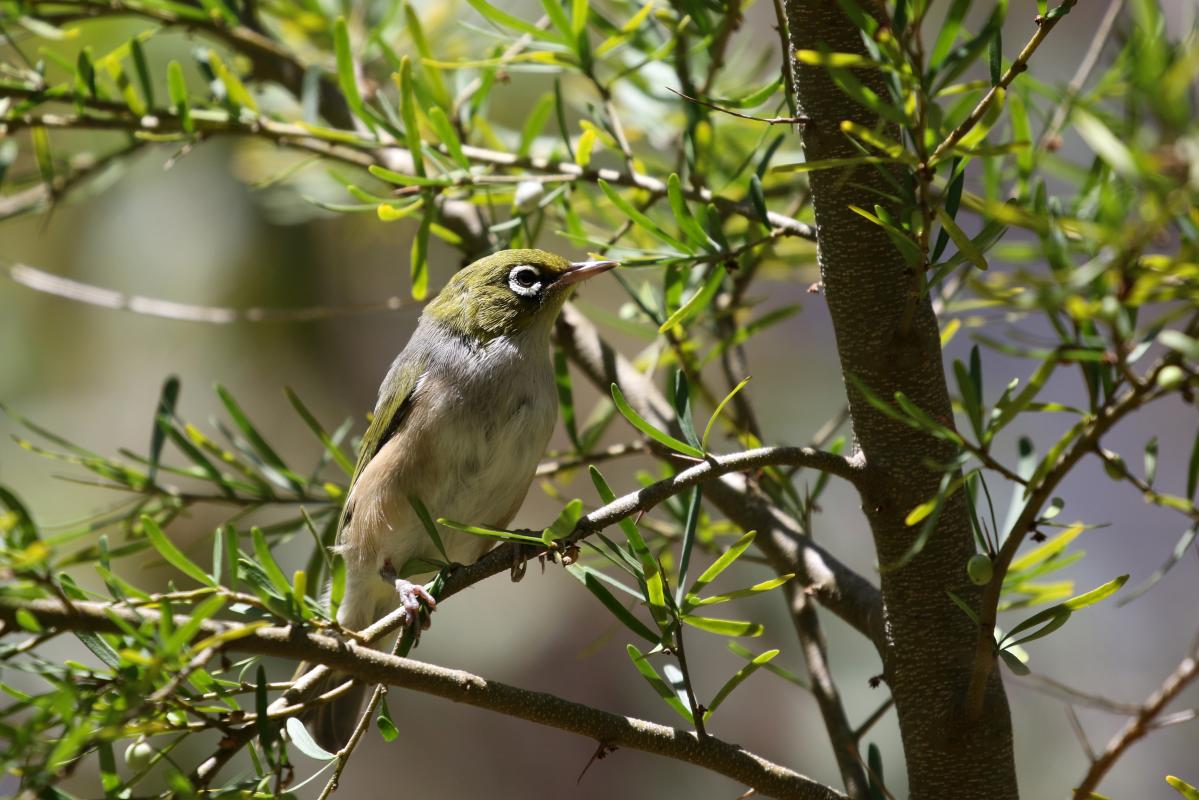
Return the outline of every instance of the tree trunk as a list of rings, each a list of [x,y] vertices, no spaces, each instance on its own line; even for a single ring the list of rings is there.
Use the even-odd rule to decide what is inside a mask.
[[[1010,713],[998,671],[993,669],[983,716],[968,722],[963,707],[978,629],[946,596],[949,589],[977,608],[980,592],[968,580],[964,566],[975,549],[962,491],[945,504],[936,529],[922,551],[905,566],[881,573],[885,620],[884,675],[896,702],[912,798],[919,800],[1017,798]],[[870,209],[884,196],[895,192],[873,166],[811,172],[810,181],[818,234],[819,263],[844,376],[854,376],[887,401],[899,390],[936,419],[952,426],[952,410],[945,381],[937,320],[928,298],[913,296],[914,277],[881,228],[848,209],[851,204]],[[943,465],[954,457],[953,447],[880,414],[846,379],[855,441],[865,457],[869,478],[862,500],[882,566],[897,561],[911,546],[919,528],[904,525],[909,510],[936,495]],[[879,120],[837,88],[823,67],[793,63],[799,111],[811,120],[802,131],[806,158],[812,161],[858,155],[838,127],[847,118],[872,129]],[[864,53],[859,34],[840,9],[837,0],[785,0],[788,32],[793,49]],[[882,97],[888,97],[876,70],[858,70],[854,74]],[[904,332],[905,305],[910,321]]]

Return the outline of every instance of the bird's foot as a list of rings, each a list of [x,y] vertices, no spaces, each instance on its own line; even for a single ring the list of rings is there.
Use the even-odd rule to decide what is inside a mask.
[[[394,585],[400,599],[400,605],[406,612],[405,625],[412,628],[428,627],[428,617],[421,625],[421,602],[422,600],[431,612],[436,606],[436,600],[422,585],[414,583],[402,578],[395,578]]]
[[[510,567],[510,578],[512,582],[519,582],[525,575],[527,568],[527,563],[529,555],[526,544],[519,542],[513,542],[514,545]]]

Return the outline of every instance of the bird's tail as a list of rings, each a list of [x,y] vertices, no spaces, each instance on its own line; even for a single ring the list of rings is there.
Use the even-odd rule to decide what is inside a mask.
[[[337,753],[347,744],[358,721],[367,687],[360,682],[355,682],[347,692],[333,700],[318,706],[304,715],[303,719],[317,744],[329,752]],[[361,630],[374,621],[374,609],[359,602],[349,592],[339,610],[338,621],[343,628],[354,631]],[[315,698],[338,687],[351,678],[345,674],[330,670],[308,698]],[[307,670],[308,665],[301,665],[301,673]]]
[[[320,705],[306,715],[305,721],[316,743],[331,753],[337,753],[347,744],[358,721],[367,687],[359,682],[355,682],[346,693],[331,701]],[[320,682],[312,697],[316,697],[343,684],[350,677],[342,673],[330,671]]]

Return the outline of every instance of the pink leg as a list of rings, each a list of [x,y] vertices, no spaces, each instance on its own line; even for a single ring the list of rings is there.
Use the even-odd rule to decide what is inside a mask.
[[[406,612],[405,625],[410,626],[415,626],[420,618],[420,604],[422,599],[431,611],[436,607],[436,600],[422,585],[413,583],[405,579],[395,577],[394,585],[400,599],[400,604]]]

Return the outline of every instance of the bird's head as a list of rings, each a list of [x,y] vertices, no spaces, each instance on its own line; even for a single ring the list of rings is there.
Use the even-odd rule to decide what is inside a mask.
[[[456,273],[425,310],[425,314],[462,335],[482,341],[533,329],[549,331],[573,286],[617,265],[616,261],[594,261],[572,262],[560,256],[537,249],[512,249],[498,252],[478,260]]]

